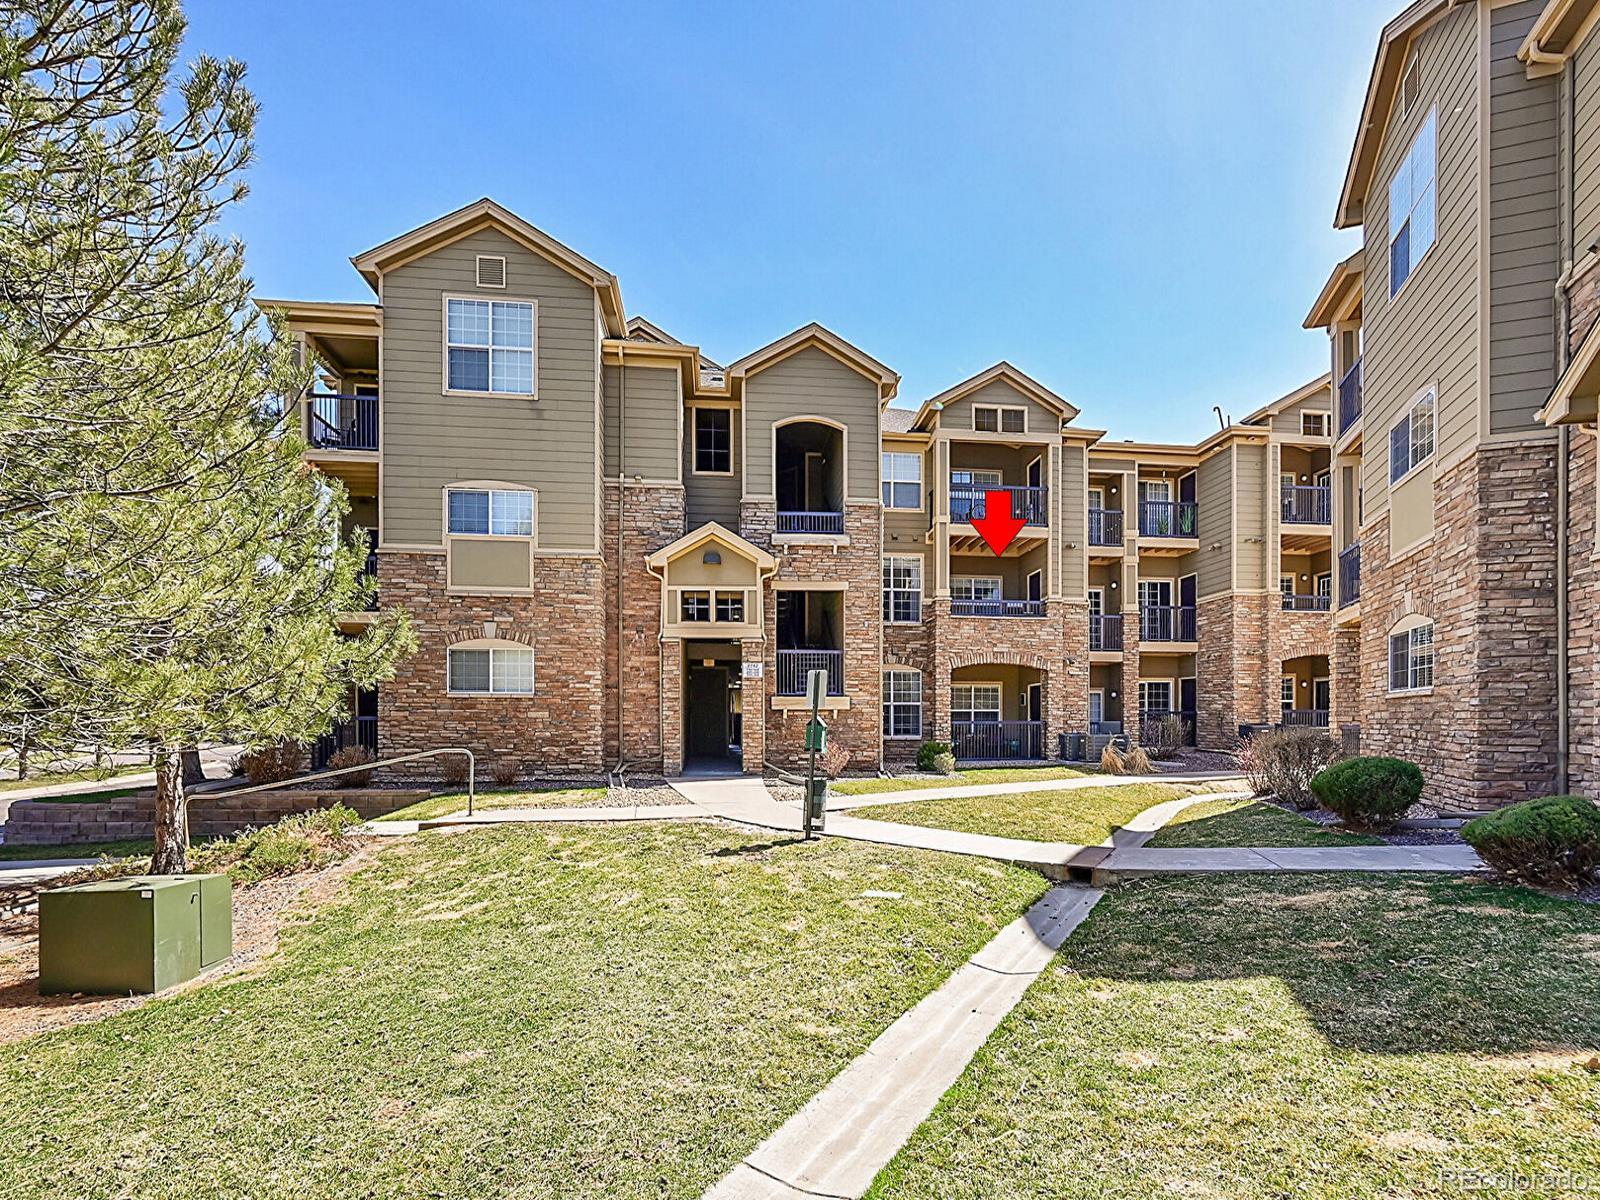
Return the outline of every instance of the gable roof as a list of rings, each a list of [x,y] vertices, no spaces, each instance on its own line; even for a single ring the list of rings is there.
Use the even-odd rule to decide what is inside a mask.
[[[756,563],[760,570],[767,572],[777,569],[777,561],[772,555],[716,522],[708,522],[646,557],[646,563],[653,570],[664,568],[667,563],[688,553],[707,542],[714,541],[726,548]]]
[[[734,362],[727,369],[730,376],[747,378],[806,348],[815,346],[879,384],[880,404],[886,404],[897,392],[900,376],[880,362],[816,322],[812,322]]]
[[[657,344],[682,345],[681,340],[672,336],[649,320],[640,316],[636,315],[628,319],[625,330],[626,336],[629,340],[645,341]]]
[[[1006,361],[1002,360],[976,375],[925,401],[918,410],[912,427],[918,426],[934,412],[997,381],[1005,382],[1027,398],[1055,411],[1067,422],[1079,416],[1079,410],[1069,402]]]
[[[626,325],[618,281],[615,276],[490,199],[485,197],[351,258],[351,262],[376,292],[379,274],[485,228],[493,228],[597,289],[610,335],[622,337]]]
[[[1337,265],[1326,281],[1303,324],[1306,329],[1327,328],[1338,319],[1338,314],[1345,306],[1352,293],[1359,294],[1362,284],[1364,251],[1359,250]]]
[[[1549,0],[1519,48],[1516,57],[1525,64],[1527,76],[1531,79],[1557,74],[1594,28],[1600,17],[1600,4],[1595,0]]]
[[[1332,380],[1331,373],[1325,373],[1316,379],[1298,387],[1289,393],[1264,405],[1242,419],[1241,424],[1251,425],[1282,412],[1305,400],[1331,388]]]
[[[912,430],[917,415],[916,410],[902,407],[895,407],[891,406],[884,409],[882,413],[881,424],[882,431],[886,433],[906,433]]]
[[[1381,32],[1364,104],[1334,221],[1335,228],[1349,228],[1363,223],[1366,194],[1371,184],[1388,121],[1414,39],[1437,18],[1468,0],[1416,0],[1388,24]]]

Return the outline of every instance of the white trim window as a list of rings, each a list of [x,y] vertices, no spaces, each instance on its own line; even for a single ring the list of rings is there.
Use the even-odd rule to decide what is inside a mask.
[[[885,508],[892,509],[917,510],[922,508],[922,455],[917,453],[883,452],[882,457],[882,503]]]
[[[533,648],[516,644],[492,646],[466,646],[452,647],[447,650],[448,692],[453,695],[533,695],[535,688],[535,662]]]
[[[733,470],[731,445],[732,413],[730,409],[709,407],[694,407],[693,412],[693,469],[696,474],[731,474]]]
[[[1001,685],[988,683],[954,684],[951,688],[951,718],[954,723],[982,722],[997,722],[1001,720]]]
[[[1433,454],[1435,445],[1436,388],[1428,388],[1413,399],[1406,412],[1390,430],[1390,484],[1398,482]]]
[[[1140,680],[1139,685],[1140,713],[1147,716],[1172,712],[1173,686],[1171,680]]]
[[[473,489],[447,489],[447,529],[449,534],[510,537],[532,537],[534,530],[534,493],[530,491]]]
[[[1434,641],[1435,625],[1431,620],[1391,635],[1389,639],[1390,658],[1389,689],[1391,693],[1423,690],[1433,687],[1435,662]]]
[[[1296,701],[1295,680],[1293,676],[1282,676],[1280,687],[1280,705],[1283,718],[1288,720],[1289,714],[1294,711]]]
[[[957,576],[951,578],[951,595],[954,600],[963,601],[997,601],[1003,598],[1003,581],[1001,577],[975,577]]]
[[[972,409],[973,427],[974,431],[1025,434],[1027,430],[1027,409],[1023,407],[980,405],[974,405]]]
[[[883,736],[893,738],[920,738],[922,733],[922,677],[920,672],[910,669],[887,669],[883,671],[882,684]]]
[[[882,619],[886,622],[900,624],[920,623],[921,617],[922,579],[922,558],[918,556],[885,556],[882,561],[883,606]]]
[[[1321,411],[1301,411],[1301,435],[1305,437],[1323,438],[1329,436],[1329,414]]]
[[[446,392],[535,396],[535,306],[534,302],[446,298]]]
[[[1405,157],[1396,170],[1389,187],[1389,228],[1390,296],[1396,295],[1416,269],[1436,238],[1436,134],[1437,112],[1433,109],[1424,119]]]

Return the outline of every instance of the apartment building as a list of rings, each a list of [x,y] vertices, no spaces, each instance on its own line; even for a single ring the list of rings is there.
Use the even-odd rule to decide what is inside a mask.
[[[1175,712],[1199,745],[1231,747],[1242,724],[1327,724],[1334,697],[1325,636],[1332,593],[1331,382],[1323,377],[1191,446],[1111,442],[1064,397],[1004,361],[914,407],[896,405],[896,372],[827,329],[809,324],[725,366],[624,309],[616,277],[498,205],[484,199],[352,259],[376,297],[371,305],[264,300],[321,366],[318,388],[302,404],[310,463],[343,483],[354,501],[350,524],[369,531],[379,607],[402,606],[413,616],[420,648],[394,681],[353,701],[354,716],[320,750],[355,739],[387,755],[457,744],[536,776],[596,776],[621,763],[652,773],[704,762],[755,770],[802,759],[807,672],[827,671],[829,727],[860,770],[911,758],[925,739],[949,741],[966,762],[1057,757],[1064,733],[1091,755],[1105,738]],[[1001,556],[990,552],[977,529],[996,490],[1025,524]]]
[[[1433,800],[1473,809],[1594,785],[1594,386],[1585,382],[1584,347],[1597,315],[1600,189],[1594,153],[1600,138],[1600,49],[1590,36],[1598,6],[1568,1],[1442,2],[1413,3],[1383,31],[1334,223],[1363,230],[1363,248],[1335,267],[1304,324],[1328,331],[1337,397],[1332,524],[1339,551],[1332,651],[1335,721],[1359,723],[1364,750],[1408,756],[1423,764]]]

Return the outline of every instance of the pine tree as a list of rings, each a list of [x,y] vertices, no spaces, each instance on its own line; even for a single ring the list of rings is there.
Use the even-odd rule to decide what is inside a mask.
[[[86,745],[155,747],[158,780],[155,871],[184,868],[188,821],[179,752],[205,742],[308,740],[341,715],[349,690],[385,679],[414,645],[404,613],[391,613],[354,639],[338,634],[334,616],[365,605],[363,536],[339,537],[348,502],[341,487],[307,468],[291,414],[311,375],[253,307],[241,244],[217,235],[218,219],[243,196],[256,110],[239,63],[202,57],[176,77],[184,21],[176,0],[7,0],[0,8],[0,740],[58,753]]]

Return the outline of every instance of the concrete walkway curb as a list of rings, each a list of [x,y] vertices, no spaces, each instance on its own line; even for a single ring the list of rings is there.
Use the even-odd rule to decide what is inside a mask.
[[[1166,874],[1339,871],[1372,872],[1465,872],[1480,869],[1485,865],[1473,849],[1467,845],[1400,846],[1387,845],[1346,847],[1153,849],[1138,847],[1118,848],[1097,865],[1092,878],[1097,886],[1108,886],[1126,879]]]
[[[965,785],[854,795],[830,796],[826,811],[843,811],[879,805],[1060,790],[1116,787],[1149,784],[1211,783],[1221,781],[1244,783],[1244,776],[1235,771],[1176,775],[1154,775],[1122,776],[1093,775],[1073,778],[981,785]]]
[[[971,1059],[1102,896],[1098,890],[1057,886],[992,940],[938,988],[893,1023],[865,1051],[705,1194],[705,1200],[784,1200],[825,1197],[853,1200],[860,1197],[966,1068]]]
[[[533,807],[495,809],[476,812],[469,816],[464,812],[414,822],[421,829],[441,828],[449,826],[539,823],[626,822],[660,820],[706,819],[705,811],[692,804],[665,805]]]

